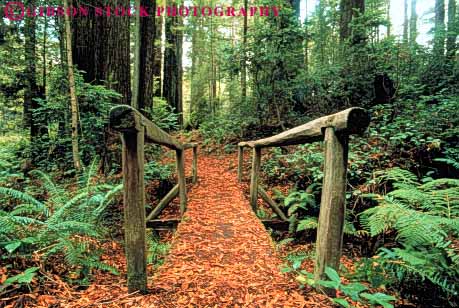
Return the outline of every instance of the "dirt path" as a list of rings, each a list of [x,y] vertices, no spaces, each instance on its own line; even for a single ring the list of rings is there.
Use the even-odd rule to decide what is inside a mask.
[[[251,210],[247,199],[237,181],[235,172],[228,170],[233,158],[219,158],[211,156],[201,156],[199,163],[199,182],[190,191],[185,221],[179,225],[170,253],[165,263],[153,278],[152,295],[142,298],[142,306],[148,304],[152,307],[304,307],[324,306],[316,302],[309,302],[296,291],[297,285],[279,271],[281,262],[275,252],[274,244],[263,225]]]

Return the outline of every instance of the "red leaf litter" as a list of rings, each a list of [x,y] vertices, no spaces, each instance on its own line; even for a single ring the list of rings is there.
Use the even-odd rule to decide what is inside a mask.
[[[142,298],[138,307],[331,307],[330,302],[326,297],[316,294],[310,298],[299,293],[297,283],[280,272],[281,261],[275,250],[274,244],[263,225],[250,208],[249,203],[237,181],[235,172],[229,170],[234,164],[233,157],[200,156],[198,173],[199,181],[191,190],[188,196],[188,207],[183,221],[178,227],[171,250],[164,264],[152,278],[151,295]]]
[[[301,290],[293,278],[280,272],[282,262],[266,229],[250,208],[249,201],[244,195],[242,186],[237,182],[235,156],[200,156],[198,166],[199,182],[189,189],[187,211],[173,238],[171,250],[163,265],[149,277],[149,295],[127,294],[125,275],[125,259],[122,247],[114,242],[106,247],[105,261],[109,264],[117,267],[121,274],[117,276],[101,272],[97,274],[94,282],[85,291],[68,287],[58,276],[48,278],[51,285],[44,294],[37,296],[33,293],[26,295],[31,302],[23,301],[23,307],[60,307],[64,308],[87,307],[119,308],[124,307],[155,307],[162,308],[185,307],[254,307],[332,307],[330,299],[311,290]],[[187,152],[186,159],[187,173],[190,173],[191,157]],[[21,307],[14,305],[9,305],[5,307]],[[149,265],[149,273],[153,270]]]

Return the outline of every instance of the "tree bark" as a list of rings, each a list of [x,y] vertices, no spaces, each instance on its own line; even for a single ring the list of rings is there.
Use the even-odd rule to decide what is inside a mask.
[[[417,34],[417,15],[416,10],[417,4],[417,0],[411,0],[411,7],[410,26],[410,33],[409,38],[410,42],[410,46],[414,46],[416,44]]]
[[[156,31],[155,21],[156,1],[144,0],[138,0],[137,3],[148,10],[149,17],[143,17],[137,16],[137,22],[136,45],[135,51],[136,59],[134,84],[133,93],[133,106],[145,114],[148,114],[144,111],[151,109],[153,104],[154,90],[154,68],[155,50],[154,46]]]
[[[365,37],[362,38],[358,30],[353,32],[350,26],[352,19],[361,15],[365,12],[365,4],[364,0],[341,0],[340,5],[341,16],[340,17],[340,40],[342,43],[347,40],[351,39],[352,46],[358,43]]]
[[[182,22],[181,18],[177,16],[166,18],[165,23],[166,45],[165,49],[164,62],[163,97],[165,97],[170,106],[172,106],[179,115],[179,125],[183,125],[182,88],[182,46],[183,36],[181,28]],[[173,2],[171,6],[175,5]]]
[[[98,84],[104,84],[122,95],[122,97],[117,103],[130,104],[131,100],[130,59],[130,38],[129,34],[130,24],[129,16],[120,17],[110,16],[95,16],[94,7],[99,6],[103,7],[108,6],[113,8],[120,7],[128,7],[130,3],[128,0],[95,0],[92,6],[88,6],[85,1],[74,0],[73,5],[87,6],[90,10],[90,16],[86,17],[79,16],[73,20],[72,28],[73,38],[72,44],[73,60],[78,69],[84,71],[83,77],[86,82],[90,82]]]
[[[153,54],[154,54],[153,76],[155,84],[154,85],[154,96],[161,97],[162,95],[162,82],[161,78],[162,64],[162,53],[161,49],[162,31],[163,21],[161,17],[157,17],[159,18],[155,18],[155,35],[154,50]]]
[[[75,81],[73,68],[72,49],[72,41],[71,32],[70,17],[66,14],[64,14],[65,25],[66,39],[67,62],[69,85],[71,105],[71,132],[72,148],[72,152],[74,167],[77,171],[80,171],[81,167],[79,152],[78,137],[78,103],[76,93]],[[64,0],[64,8],[67,12],[68,6],[68,0]]]
[[[445,0],[435,0],[435,25],[434,42],[433,51],[435,56],[437,60],[441,60],[444,56],[445,52]]]
[[[29,129],[31,141],[32,142],[37,133],[35,124],[33,118],[33,104],[34,106],[33,98],[35,98],[37,94],[36,65],[36,18],[26,18],[25,21],[24,31],[25,47],[25,58],[26,68],[25,72],[26,86],[24,94],[23,113],[23,122],[24,128]],[[26,2],[27,6],[36,6],[36,0],[30,0]]]
[[[390,16],[391,0],[387,0],[387,9],[386,13],[387,25],[387,29],[386,36],[389,37],[390,37],[391,33],[391,21]]]
[[[241,104],[245,104],[247,95],[247,54],[246,50],[247,46],[247,41],[248,21],[248,17],[244,15],[243,24],[243,39],[242,43],[243,49],[241,65]],[[248,0],[244,0],[244,7],[247,12],[248,6]]]
[[[458,33],[458,27],[459,19],[456,14],[456,0],[448,0],[448,16],[447,31],[447,35],[446,50],[448,59],[454,60],[457,50],[457,45],[456,41]]]
[[[406,45],[408,42],[408,0],[404,0],[404,15],[403,32],[403,41]]]

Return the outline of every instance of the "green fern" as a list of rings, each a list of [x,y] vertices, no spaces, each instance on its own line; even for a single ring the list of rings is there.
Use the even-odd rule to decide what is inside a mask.
[[[46,200],[39,200],[30,194],[9,188],[0,187],[0,195],[6,196],[14,204],[18,204],[10,211],[0,211],[0,250],[5,249],[7,253],[3,258],[8,258],[13,251],[16,256],[26,256],[36,251],[40,251],[45,259],[53,255],[61,255],[70,267],[81,269],[83,277],[90,275],[92,269],[108,270],[115,274],[116,270],[100,261],[99,257],[102,252],[95,246],[105,233],[101,218],[106,208],[120,193],[123,185],[95,184],[96,160],[86,170],[79,180],[80,188],[68,190],[63,186],[55,183],[50,175],[38,170],[32,171],[32,176],[39,180],[41,188],[45,190]]]
[[[459,161],[456,160],[451,158],[437,158],[433,161],[443,162],[449,165],[454,167],[455,169],[459,169]]]
[[[365,210],[360,216],[361,223],[365,230],[372,236],[394,234],[397,247],[389,249],[383,247],[380,253],[385,267],[396,277],[402,277],[421,280],[428,279],[448,294],[456,295],[459,291],[459,260],[457,248],[451,245],[453,239],[457,242],[459,234],[459,180],[451,179],[427,179],[425,184],[419,184],[416,176],[408,171],[396,168],[385,172],[379,172],[377,181],[390,183],[396,189],[384,195],[375,194],[365,196],[377,202],[378,206]]]

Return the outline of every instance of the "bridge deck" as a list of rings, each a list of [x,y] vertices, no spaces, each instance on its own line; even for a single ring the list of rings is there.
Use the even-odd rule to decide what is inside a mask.
[[[228,171],[229,160],[234,158],[221,159],[211,156],[201,156],[199,164],[199,182],[191,189],[186,217],[178,227],[169,256],[153,278],[152,295],[143,297],[143,304],[147,303],[154,307],[317,307],[318,303],[306,299],[296,291],[298,287],[294,281],[290,281],[279,269],[281,262],[275,251],[274,244],[263,225],[251,210],[249,204],[237,181],[235,172]]]

